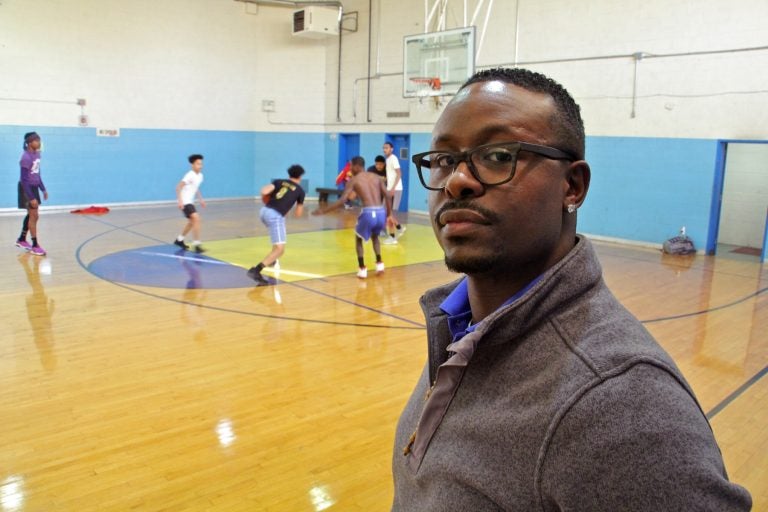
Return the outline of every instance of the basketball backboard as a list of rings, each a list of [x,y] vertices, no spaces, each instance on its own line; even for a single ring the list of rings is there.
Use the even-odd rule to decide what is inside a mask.
[[[474,72],[475,38],[475,26],[413,35],[404,37],[404,54],[403,97],[415,97],[423,95],[436,96],[454,95],[458,89]],[[430,88],[427,93],[419,87],[419,79],[439,79],[439,88]]]

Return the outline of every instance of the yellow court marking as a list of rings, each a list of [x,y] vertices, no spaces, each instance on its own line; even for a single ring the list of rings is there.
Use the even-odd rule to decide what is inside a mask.
[[[280,271],[264,270],[282,280],[291,282],[357,272],[357,258],[355,250],[355,235],[353,229],[341,229],[294,233],[289,232],[285,253],[280,260]],[[436,241],[431,226],[410,225],[397,245],[382,245],[382,258],[387,268],[443,260],[443,253]],[[207,255],[220,260],[248,269],[263,259],[272,248],[269,236],[254,237],[206,242]],[[365,262],[370,269],[374,268],[375,258],[370,241],[364,243],[365,249]]]

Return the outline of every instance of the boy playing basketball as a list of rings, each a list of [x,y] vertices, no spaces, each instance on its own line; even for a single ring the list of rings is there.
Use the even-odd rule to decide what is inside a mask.
[[[376,256],[376,270],[377,274],[383,273],[385,267],[381,257],[379,234],[384,228],[386,220],[391,214],[391,204],[388,198],[385,182],[374,173],[365,172],[365,161],[361,156],[352,157],[350,171],[352,175],[342,196],[334,203],[325,208],[321,208],[313,212],[313,215],[322,215],[339,208],[353,192],[362,200],[363,208],[359,215],[355,229],[356,251],[358,259],[358,268],[357,277],[363,279],[367,278],[367,268],[364,263],[364,251],[363,242],[370,239]]]
[[[194,154],[188,157],[191,168],[177,185],[176,192],[178,206],[188,221],[182,232],[173,243],[186,251],[190,248],[184,241],[185,236],[191,231],[193,232],[193,245],[195,252],[200,253],[205,252],[200,241],[200,229],[201,219],[195,208],[194,203],[195,196],[199,197],[200,205],[204,208],[206,205],[199,188],[203,180],[202,167],[203,169],[203,156],[199,154]]]
[[[262,276],[261,272],[265,267],[273,265],[277,259],[283,256],[287,237],[285,225],[285,216],[296,203],[295,217],[300,217],[303,212],[303,205],[306,194],[300,185],[301,177],[306,171],[299,165],[293,165],[288,168],[289,180],[275,180],[261,189],[261,195],[265,203],[260,212],[260,219],[269,230],[272,246],[271,252],[257,265],[247,270],[247,275],[261,285],[266,285],[270,283]]]
[[[406,227],[400,224],[394,213],[399,207],[403,191],[402,172],[400,166],[398,157],[394,154],[394,148],[393,144],[389,142],[384,142],[382,149],[385,157],[385,165],[388,195],[392,203],[392,212],[387,220],[388,232],[389,236],[384,239],[382,243],[387,244],[398,244],[397,239],[405,233]]]
[[[24,135],[24,152],[21,157],[20,164],[20,180],[18,184],[18,208],[27,210],[27,214],[24,219],[21,233],[15,245],[28,251],[33,255],[44,256],[47,252],[38,244],[37,233],[37,226],[39,215],[40,193],[42,189],[44,199],[48,200],[48,194],[41,177],[40,170],[40,158],[41,137],[35,132],[29,132]],[[26,240],[28,231],[31,235],[32,244],[30,245]]]

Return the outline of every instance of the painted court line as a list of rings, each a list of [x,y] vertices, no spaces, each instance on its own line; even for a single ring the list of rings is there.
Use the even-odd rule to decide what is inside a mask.
[[[162,300],[213,310],[262,318],[286,320],[301,322],[343,326],[364,327],[382,329],[409,330],[423,330],[424,326],[416,322],[363,305],[308,288],[294,283],[284,283],[298,288],[376,312],[386,316],[400,320],[410,324],[405,326],[368,324],[364,323],[334,321],[258,313],[250,311],[245,311],[209,305],[172,298],[136,288],[110,279],[105,279],[93,273],[81,258],[82,250],[87,244],[95,239],[112,232],[121,230],[137,234],[153,240],[153,238],[98,219],[92,219],[113,228],[104,232],[91,236],[80,244],[75,251],[75,259],[84,271],[108,282],[115,286],[140,294]],[[150,221],[143,221],[130,226],[142,224]]]
[[[292,275],[295,276],[306,277],[312,279],[322,279],[326,277],[324,275],[295,271],[286,270],[282,269],[278,270],[272,269],[267,267],[263,269],[263,272],[268,272],[272,273],[275,277],[279,279],[280,274]]]
[[[150,256],[164,257],[168,258],[192,261],[200,263],[204,263],[221,265],[225,265],[229,266],[229,263],[223,262],[217,260],[183,256],[179,255],[167,254],[153,252],[143,251],[134,251],[138,254]]]
[[[719,413],[740,396],[753,385],[763,378],[768,372],[768,365],[760,371],[729,395],[706,414],[707,419],[711,420]]]
[[[115,228],[112,230],[120,230],[163,244],[168,244],[168,241],[161,240],[145,234],[129,229],[129,227],[158,221],[159,220],[166,220],[170,217],[165,217],[151,220],[138,222],[124,226],[120,226],[106,221],[100,218],[96,218],[92,216],[87,216],[86,218],[106,225]]]
[[[698,311],[669,316],[650,319],[640,320],[642,324],[661,322],[669,320],[673,320],[706,314],[725,309],[742,303],[752,298],[755,298],[768,291],[768,287],[765,287],[732,302]]]
[[[358,307],[386,316],[414,325],[421,329],[425,329],[426,326],[412,320],[378,309],[330,294],[304,286],[296,282],[286,282],[285,284],[292,286],[314,293],[345,303]]]

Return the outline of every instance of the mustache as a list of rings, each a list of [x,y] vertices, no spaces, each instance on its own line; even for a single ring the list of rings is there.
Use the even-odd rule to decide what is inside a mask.
[[[447,202],[440,207],[433,217],[433,221],[438,225],[442,225],[439,220],[441,215],[446,212],[452,210],[469,210],[474,211],[480,214],[491,223],[494,223],[498,221],[498,215],[494,212],[476,204],[472,201],[468,200],[453,200]]]

